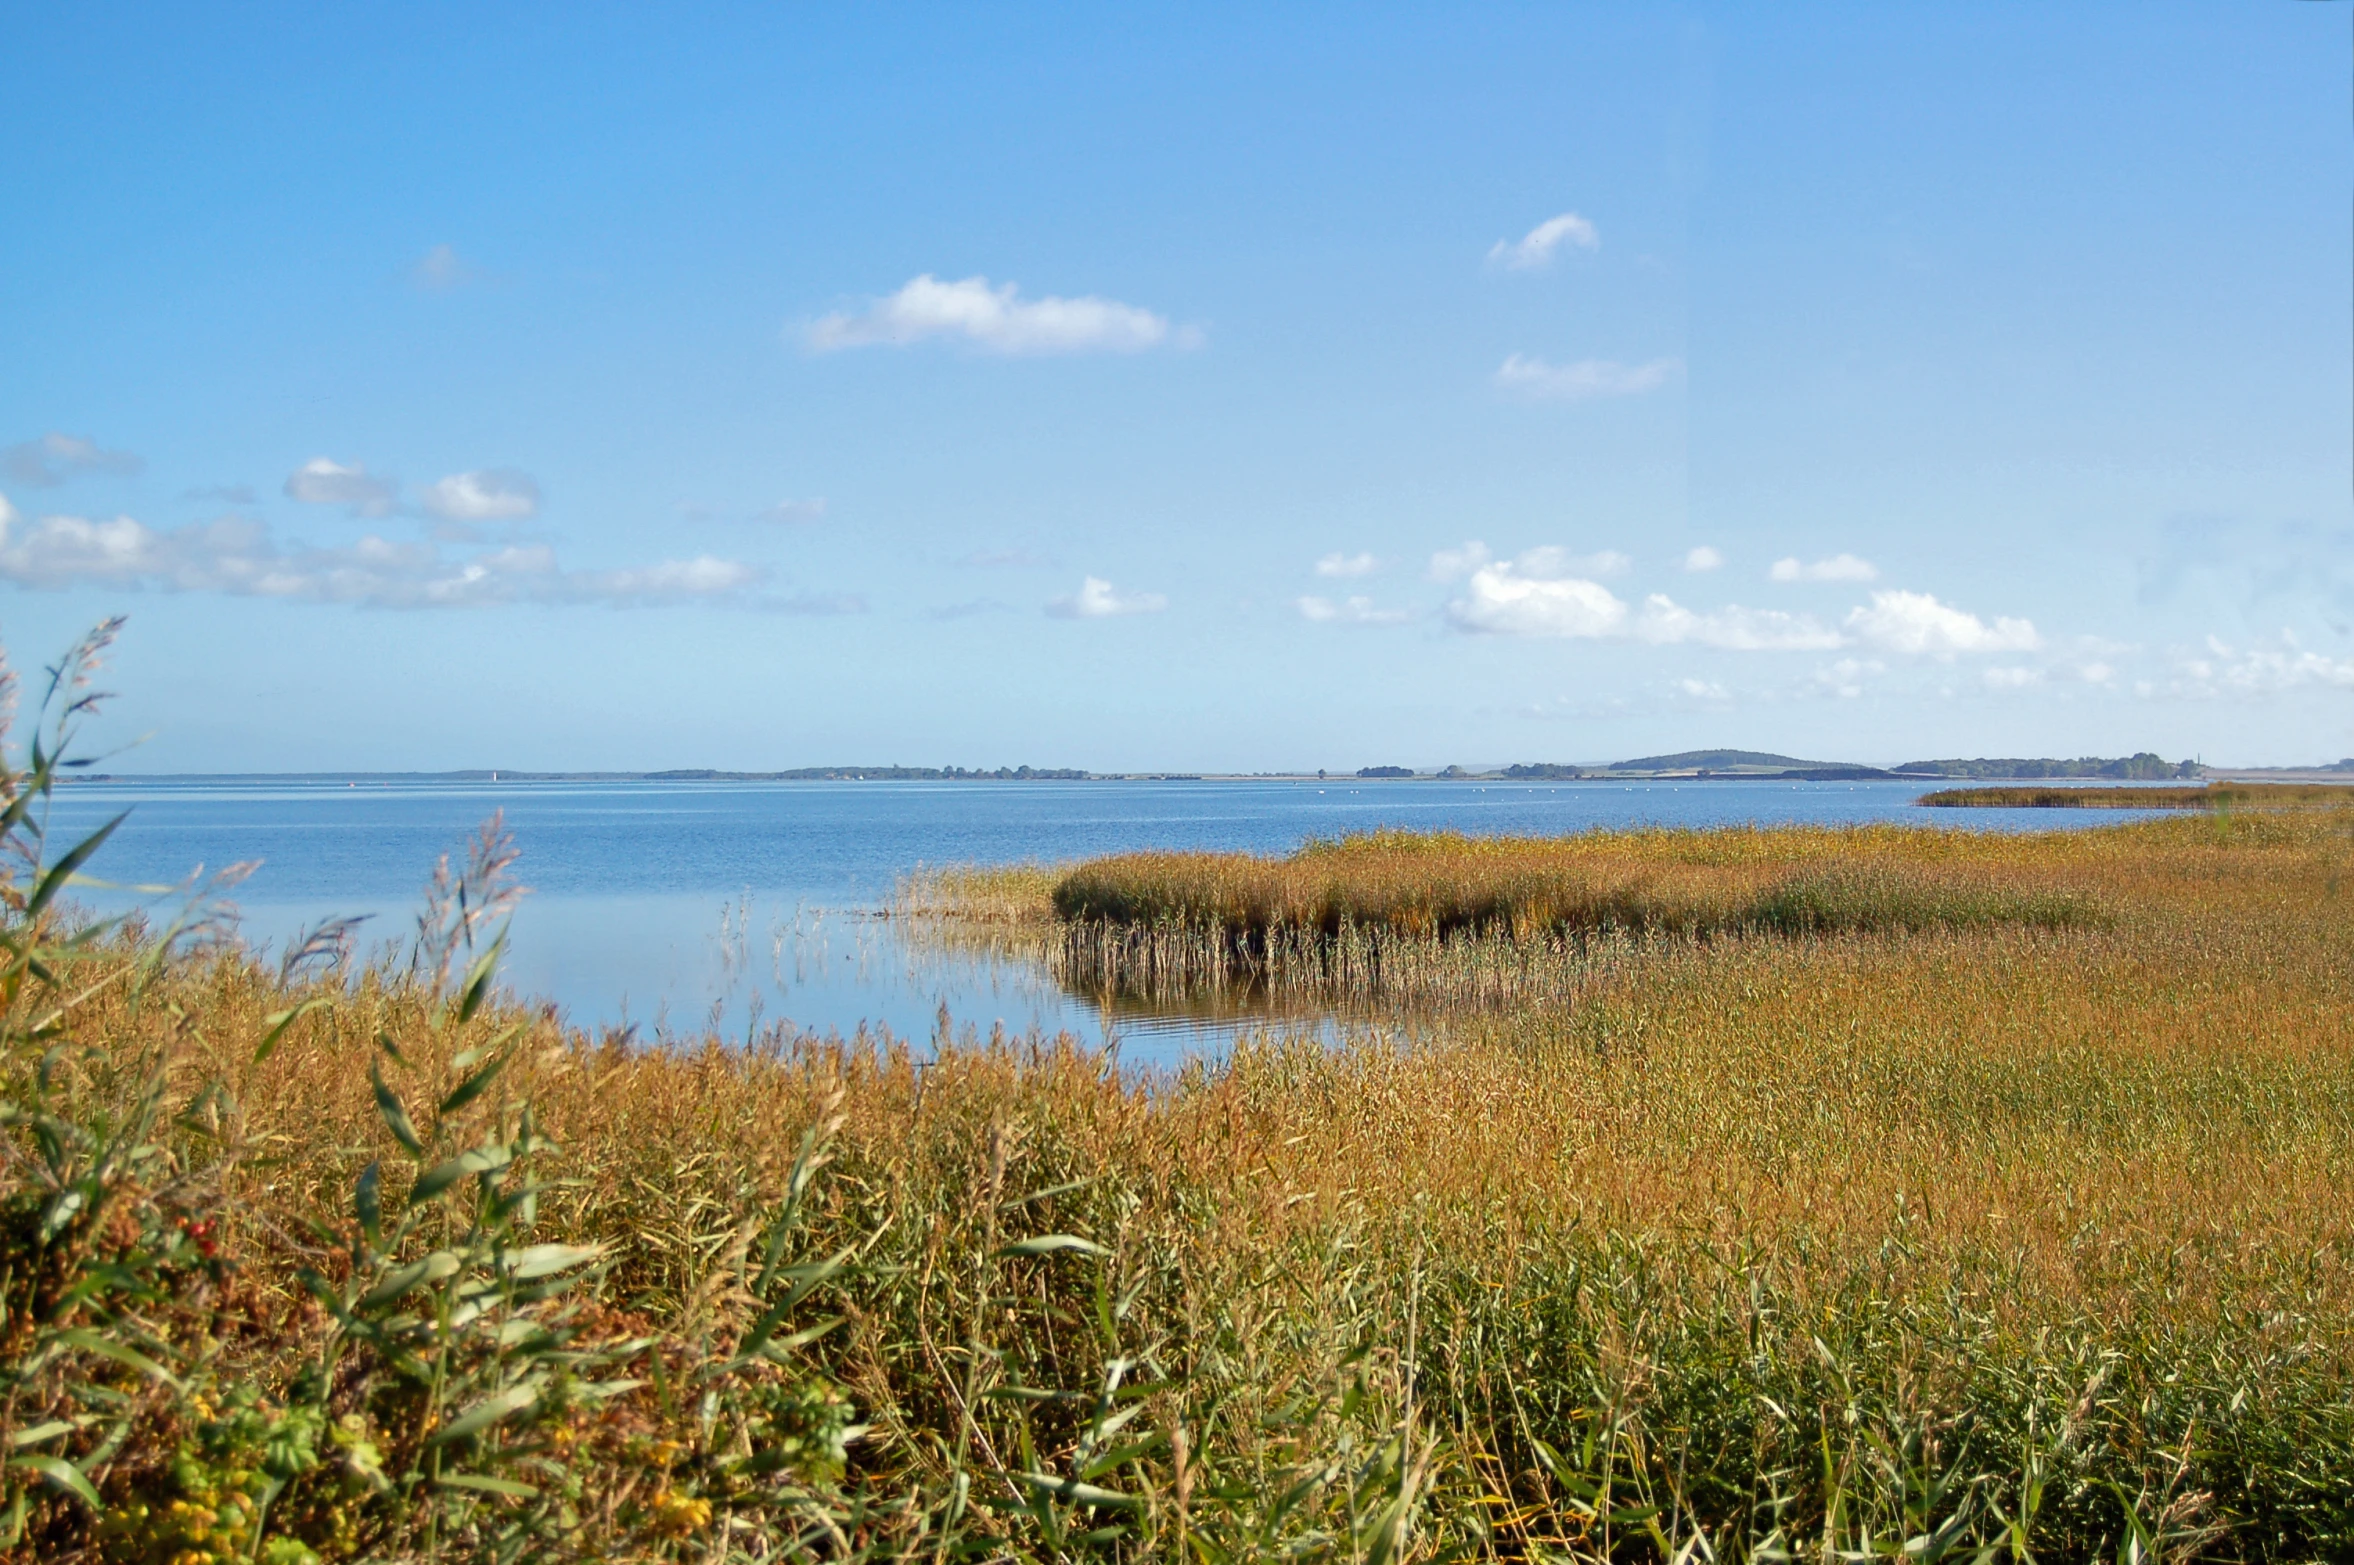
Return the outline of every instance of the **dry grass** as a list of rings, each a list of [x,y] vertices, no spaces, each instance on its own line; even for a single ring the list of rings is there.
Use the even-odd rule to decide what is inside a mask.
[[[1997,786],[1947,789],[1929,793],[1916,802],[1933,807],[2179,809],[2323,807],[2345,807],[2354,802],[2354,790],[2340,784],[2212,783],[2195,787],[2037,786]]]
[[[1269,1034],[1172,1079],[1126,1077],[1063,1040],[997,1039],[925,1055],[880,1038],[649,1050],[496,1005],[459,1024],[420,986],[372,976],[291,990],[235,955],[183,961],[76,1014],[63,1056],[78,1102],[118,1102],[138,1060],[166,1060],[188,1168],[219,1143],[215,1200],[242,1330],[205,1316],[211,1368],[290,1406],[326,1327],[296,1277],[349,1243],[355,1182],[372,1161],[408,1188],[368,1068],[415,1104],[445,1099],[502,1035],[513,1062],[461,1116],[505,1136],[526,1106],[547,1141],[534,1240],[611,1247],[582,1294],[635,1386],[497,1447],[536,1486],[565,1474],[568,1508],[515,1500],[533,1557],[1416,1558],[1776,1558],[1829,1551],[2030,1559],[2346,1557],[2354,1543],[2354,836],[2343,812],[2172,819],[2049,837],[1858,829],[1605,834],[1553,843],[1365,837],[1279,859],[1161,856],[931,878],[903,906],[937,923],[971,907],[985,939],[1036,940],[1058,904],[1101,932],[1107,916],[1335,942],[1375,930],[1443,974],[1522,952],[1533,978],[1480,1004],[1367,1004],[1370,1027],[1338,1049]],[[796,1210],[781,1261],[842,1257],[785,1321],[838,1327],[723,1375],[766,1307],[760,1265],[814,1133],[830,1158]],[[742,1380],[808,1399],[838,1387],[870,1428],[840,1471],[788,1466],[793,1485],[741,1476],[795,1424]],[[1844,906],[2087,907],[2101,917],[1761,918],[1792,887],[1850,887]],[[165,1479],[125,1454],[93,1469],[116,1505]],[[303,996],[322,1000],[258,1060],[253,1042]],[[283,1503],[329,1556],[331,1506]],[[157,1391],[150,1445],[196,1427]],[[493,1553],[482,1516],[441,1547]],[[376,1558],[424,1546],[383,1531]]]
[[[2061,853],[1992,853],[1960,834],[1878,827],[1800,831],[1751,828],[1708,832],[1650,830],[1536,839],[1380,832],[1315,843],[1283,858],[1241,854],[1142,853],[1096,860],[1068,869],[1051,888],[1052,911],[1065,922],[1201,926],[1250,935],[1286,928],[1336,934],[1346,927],[1378,928],[1406,935],[1473,933],[1515,937],[1610,930],[1690,936],[1839,929],[1927,929],[2019,924],[2063,927],[2098,917],[2092,903],[2057,883],[2075,861]]]

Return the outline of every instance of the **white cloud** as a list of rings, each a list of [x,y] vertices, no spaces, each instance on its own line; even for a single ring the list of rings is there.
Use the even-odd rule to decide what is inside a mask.
[[[565,571],[547,545],[509,547],[452,557],[433,545],[367,536],[348,546],[325,549],[278,545],[262,522],[234,517],[159,532],[126,515],[104,520],[54,514],[26,527],[12,514],[0,520],[0,578],[27,587],[53,589],[89,585],[398,608],[462,607],[517,602],[629,605],[742,599],[766,574],[753,565],[706,556],[603,571]]]
[[[1792,556],[1774,562],[1769,571],[1770,580],[1782,583],[1809,582],[1867,582],[1877,579],[1879,572],[1872,563],[1849,552],[1806,563]]]
[[[538,486],[528,475],[514,469],[488,469],[448,475],[423,491],[423,506],[428,513],[444,520],[468,522],[527,519],[537,514],[542,496]]]
[[[1495,379],[1503,389],[1537,399],[1579,400],[1638,395],[1658,390],[1671,382],[1682,367],[1680,359],[1662,358],[1638,365],[1625,365],[1612,360],[1588,359],[1557,366],[1538,358],[1512,353],[1498,370]]]
[[[1661,644],[1690,643],[1726,650],[1750,651],[1829,650],[1845,644],[1839,632],[1810,617],[1771,610],[1754,610],[1732,605],[1716,611],[1697,612],[1681,607],[1662,594],[1649,595],[1635,629],[1641,639]]]
[[[363,464],[342,465],[322,456],[303,465],[286,479],[283,493],[296,501],[315,504],[343,504],[362,517],[384,517],[393,510],[398,487],[396,481],[369,474]]]
[[[1682,570],[1694,573],[1712,571],[1722,567],[1725,562],[1724,554],[1713,547],[1704,545],[1695,547],[1687,552],[1682,562]]]
[[[36,487],[53,487],[88,473],[129,474],[140,472],[144,464],[135,453],[102,449],[89,439],[51,431],[33,440],[20,442],[0,451],[0,471],[13,480]]]
[[[1532,549],[1510,562],[1489,562],[1484,546],[1475,543],[1433,558],[1433,574],[1442,578],[1462,567],[1471,569],[1465,593],[1447,606],[1448,619],[1459,628],[1480,633],[1567,638],[1637,640],[1661,645],[1692,644],[1737,651],[1818,650],[1842,646],[1844,637],[1811,617],[1732,606],[1704,613],[1686,609],[1664,595],[1650,594],[1637,612],[1593,577],[1627,570],[1631,562],[1613,551],[1579,558],[1555,547]]]
[[[1121,594],[1106,579],[1085,576],[1078,593],[1054,600],[1047,606],[1047,614],[1062,618],[1100,618],[1134,614],[1158,612],[1167,607],[1165,596],[1149,593]]]
[[[2354,690],[2354,658],[2336,659],[2301,647],[2294,636],[2284,632],[2277,647],[2236,648],[2211,635],[2206,643],[2205,655],[2182,659],[2170,687],[2174,694],[2193,698],[2246,697],[2269,695],[2308,686]]]
[[[1315,575],[1330,578],[1354,578],[1369,575],[1379,568],[1380,561],[1368,551],[1352,554],[1335,551],[1320,558],[1314,566]]]
[[[1873,592],[1871,606],[1854,609],[1846,619],[1847,628],[1862,640],[1887,650],[1906,654],[1948,656],[1960,653],[2031,651],[2040,646],[2040,638],[2031,621],[1999,617],[1991,625],[1962,610],[1940,603],[1934,596],[1899,590]]]
[[[1591,252],[1599,248],[1598,231],[1593,223],[1574,212],[1566,212],[1540,223],[1519,241],[1497,241],[1488,254],[1489,261],[1512,270],[1539,269],[1550,264],[1558,248],[1565,243]]]
[[[815,522],[823,518],[827,510],[827,500],[822,497],[802,500],[784,500],[755,514],[757,520],[782,524],[799,524]]]
[[[1607,550],[1585,555],[1574,555],[1560,546],[1544,545],[1526,550],[1510,563],[1508,568],[1525,576],[1542,578],[1618,576],[1632,569],[1632,560],[1623,553]],[[1456,548],[1434,552],[1425,573],[1431,581],[1453,581],[1489,565],[1495,556],[1482,541],[1471,540]]]
[[[1997,666],[1983,670],[1982,679],[1988,688],[1998,690],[2015,690],[2028,688],[2040,684],[2044,677],[2040,671],[2026,666]]]
[[[1095,296],[1022,300],[1014,283],[992,286],[984,275],[947,283],[925,273],[859,312],[827,314],[806,331],[807,347],[820,352],[875,345],[904,346],[936,338],[962,339],[990,352],[1009,355],[1065,354],[1094,351],[1137,352],[1163,346],[1189,347],[1199,341],[1198,331],[1176,328],[1154,311]]]
[[[1408,622],[1416,616],[1411,609],[1381,609],[1367,596],[1351,596],[1338,602],[1320,596],[1302,596],[1296,600],[1296,606],[1302,617],[1314,622],[1333,622],[1357,624],[1395,624]]]
[[[1731,704],[1731,694],[1721,683],[1686,677],[1675,681],[1675,691],[1684,701],[1709,706],[1723,706]]]
[[[1464,595],[1447,604],[1448,619],[1463,630],[1491,634],[1548,637],[1597,638],[1622,634],[1629,619],[1628,605],[1599,583],[1581,578],[1544,578],[1521,575],[1509,561],[1482,566],[1471,573]]]

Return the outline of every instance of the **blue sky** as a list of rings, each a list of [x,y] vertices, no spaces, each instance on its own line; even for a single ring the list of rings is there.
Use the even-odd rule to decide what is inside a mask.
[[[28,10],[11,27],[0,300],[0,637],[30,667],[104,613],[128,612],[115,730],[152,735],[119,770],[776,767],[833,762],[1246,769],[1604,759],[1719,743],[1857,760],[2154,750],[2253,765],[2354,755],[2354,364],[2350,7],[2275,2],[2186,6],[499,8],[422,5]]]

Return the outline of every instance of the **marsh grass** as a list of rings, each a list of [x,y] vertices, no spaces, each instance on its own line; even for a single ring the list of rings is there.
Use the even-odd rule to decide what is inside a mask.
[[[2212,783],[2197,787],[1999,786],[1938,790],[1922,796],[1917,802],[1928,807],[2179,809],[2326,807],[2342,808],[2354,802],[2354,790],[2342,784]]]
[[[1300,855],[1310,868],[1213,880],[1303,943],[1372,939],[1379,908],[1427,912],[1378,926],[1384,952],[1557,964],[1540,983],[1335,1044],[1267,1030],[1169,1076],[1130,1073],[1062,1038],[715,1037],[663,1047],[584,1032],[494,991],[506,845],[493,830],[437,886],[412,959],[355,968],[336,941],[285,967],[172,925],[104,927],[55,915],[58,858],[36,832],[40,767],[7,778],[19,872],[0,901],[0,1102],[6,1557],[26,1561],[1069,1559],[1272,1560],[2313,1560],[2354,1555],[2354,835],[2333,811],[2177,819],[2044,837],[1855,831],[1622,834],[1519,849],[1398,840]],[[1741,911],[1737,925],[1518,931],[1440,917],[1520,881],[1532,858],[1675,905]],[[1010,945],[1052,935],[1054,871],[938,877],[901,907]],[[1364,869],[1365,899],[1329,931],[1290,900],[1337,860]],[[2083,899],[2098,919],[2009,917],[2038,898]]]
[[[1477,839],[1454,834],[1375,833],[1312,844],[1287,857],[1193,853],[1130,853],[1063,867],[967,868],[919,874],[903,882],[895,907],[913,942],[1041,963],[1067,990],[1108,1006],[1199,1018],[1336,1014],[1370,1020],[1398,1007],[1417,1015],[1567,1001],[1645,947],[1852,935],[1911,935],[2004,927],[2056,931],[2105,928],[2115,917],[2104,890],[2063,865],[1956,851],[1942,833],[1879,831],[1620,832],[1559,839]]]

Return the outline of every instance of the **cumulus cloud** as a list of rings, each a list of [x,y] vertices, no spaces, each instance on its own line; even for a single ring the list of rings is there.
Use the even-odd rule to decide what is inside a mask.
[[[1317,596],[1303,596],[1296,600],[1297,610],[1304,619],[1322,623],[1379,624],[1405,623],[1416,617],[1410,609],[1381,609],[1367,596],[1351,596],[1339,601]]]
[[[1542,637],[1599,638],[1622,634],[1631,615],[1627,604],[1600,583],[1580,578],[1545,578],[1522,574],[1509,562],[1497,562],[1472,571],[1463,595],[1447,604],[1448,619],[1459,628],[1479,633]]]
[[[2020,690],[2040,684],[2044,676],[2038,669],[2022,666],[1998,666],[1985,669],[1982,675],[1983,682],[1990,690]]]
[[[1598,231],[1593,223],[1574,212],[1567,212],[1545,220],[1518,241],[1498,241],[1487,254],[1490,262],[1512,270],[1538,269],[1550,265],[1558,249],[1565,244],[1587,251],[1598,250],[1599,244]]]
[[[1814,582],[1867,582],[1877,579],[1879,572],[1872,563],[1850,553],[1842,553],[1809,563],[1790,556],[1774,562],[1769,571],[1770,580],[1781,583]]]
[[[1693,611],[1660,594],[1648,595],[1637,609],[1592,578],[1627,565],[1623,555],[1573,557],[1560,549],[1531,549],[1513,561],[1489,561],[1482,545],[1451,552],[1449,563],[1470,567],[1463,593],[1447,605],[1447,617],[1457,628],[1478,633],[1539,637],[1634,640],[1658,645],[1691,644],[1738,651],[1817,650],[1842,646],[1842,634],[1809,616],[1731,606],[1711,611]]]
[[[600,571],[565,570],[546,545],[507,547],[452,557],[433,545],[367,536],[348,546],[323,549],[280,545],[260,521],[234,516],[171,530],[154,530],[128,516],[100,519],[53,514],[27,526],[12,513],[0,516],[0,579],[47,590],[87,585],[412,609],[524,602],[623,606],[706,601],[743,601],[766,574],[753,565],[706,556]]]
[[[1535,357],[1513,352],[1496,373],[1497,384],[1507,391],[1537,399],[1577,401],[1646,394],[1668,385],[1683,366],[1678,358],[1662,358],[1634,366],[1603,359],[1587,359],[1557,366]]]
[[[377,517],[387,515],[396,507],[397,481],[369,473],[363,464],[343,465],[321,456],[303,465],[287,477],[282,491],[290,498],[303,503],[345,505],[358,516]]]
[[[138,473],[144,464],[134,453],[101,449],[90,439],[51,431],[33,440],[21,441],[0,452],[0,471],[14,481],[36,487],[54,487],[82,475],[96,473],[120,475]]]
[[[423,506],[428,513],[443,520],[469,522],[527,519],[537,514],[542,497],[538,486],[530,476],[514,469],[486,469],[448,475],[423,491]]]
[[[1106,579],[1087,576],[1076,594],[1054,600],[1047,606],[1047,613],[1058,618],[1088,619],[1156,612],[1166,609],[1167,601],[1161,594],[1146,593],[1122,594]]]
[[[1846,628],[1866,643],[1901,654],[1947,656],[1964,653],[2033,651],[2041,644],[2033,623],[2019,618],[1998,618],[1990,624],[1969,613],[1945,604],[1928,594],[1894,590],[1873,592],[1871,605],[1853,610],[1846,619]]]
[[[1682,561],[1682,570],[1693,573],[1712,571],[1721,568],[1725,562],[1725,556],[1714,547],[1704,545],[1695,547],[1687,552]]]
[[[2202,654],[2181,659],[2170,687],[2174,694],[2195,699],[2264,696],[2310,686],[2354,690],[2354,659],[2333,658],[2301,646],[2294,635],[2283,632],[2277,645],[2240,648],[2210,636]]]
[[[827,501],[823,496],[809,499],[781,501],[756,513],[756,520],[781,524],[801,524],[812,523],[822,519],[826,513]]]
[[[1366,576],[1378,569],[1380,561],[1368,551],[1352,554],[1336,551],[1319,558],[1315,565],[1315,575],[1330,578],[1353,578]]]
[[[992,285],[984,275],[946,283],[924,273],[861,311],[829,314],[808,327],[804,341],[811,350],[821,352],[868,346],[906,346],[934,339],[958,339],[998,355],[1044,355],[1089,352],[1137,352],[1164,346],[1192,347],[1200,335],[1190,328],[1174,328],[1167,318],[1147,309],[1096,296],[1021,298],[1016,284]]]

